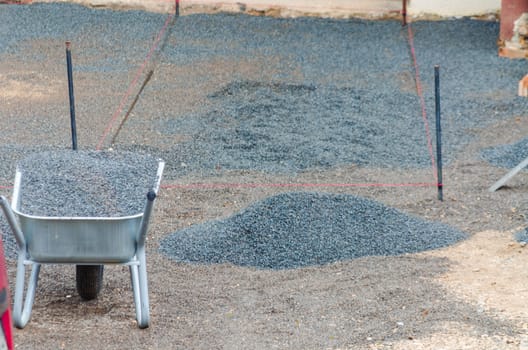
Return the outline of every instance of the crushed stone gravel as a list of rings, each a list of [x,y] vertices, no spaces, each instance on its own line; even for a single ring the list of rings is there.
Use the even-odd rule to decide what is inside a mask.
[[[16,258],[17,254],[16,255],[17,249],[17,244],[11,229],[5,218],[4,214],[0,210],[0,230],[2,242],[4,250],[4,254],[6,258],[12,258],[10,259]]]
[[[242,15],[192,15],[179,19],[163,55],[163,62],[190,68],[210,64],[211,60],[229,61],[253,56],[252,64],[261,65],[268,74],[247,79],[235,71],[230,82],[217,86],[215,91],[204,96],[203,103],[192,112],[180,112],[178,108],[163,111],[156,118],[158,132],[165,135],[185,135],[185,140],[161,150],[173,174],[214,172],[218,169],[251,169],[275,173],[293,173],[351,164],[367,167],[425,168],[431,165],[425,129],[415,86],[415,72],[409,52],[407,29],[392,21],[371,22],[360,20],[312,19],[281,19],[254,17]],[[464,19],[413,23],[414,40],[431,136],[434,146],[434,93],[433,66],[440,64],[444,163],[448,165],[466,145],[473,140],[474,131],[523,112],[528,108],[528,101],[516,95],[517,80],[525,74],[525,65],[521,62],[497,57],[496,45],[499,29],[499,23]],[[172,88],[159,78],[145,90],[144,101]],[[149,114],[150,104],[140,101],[137,106],[138,113]],[[177,84],[186,89],[191,83],[180,79]],[[380,47],[379,37],[384,37],[389,45]]]
[[[266,83],[254,81],[234,81],[208,97],[214,106],[211,111],[168,120],[162,129],[164,133],[184,133],[193,135],[193,141],[182,144],[172,151],[178,158],[179,164],[184,163],[194,170],[219,168],[253,170],[281,173],[294,173],[307,170],[324,169],[345,164],[355,164],[361,166],[378,166],[425,167],[430,165],[430,159],[427,152],[420,152],[420,144],[427,151],[425,135],[414,128],[413,116],[408,107],[416,104],[416,97],[411,94],[394,95],[367,89],[279,83]],[[385,114],[385,108],[392,105],[390,114]],[[397,139],[397,144],[390,146]]]
[[[31,215],[58,217],[112,217],[132,215],[141,213],[145,204],[147,192],[155,185],[158,166],[158,160],[146,154],[119,152],[77,151],[58,151],[37,153],[26,158],[17,165],[21,175],[19,210],[23,213]]]
[[[140,11],[121,11],[101,10],[75,4],[46,3],[36,3],[29,6],[2,6],[0,13],[0,21],[10,35],[3,35],[0,39],[0,53],[12,54],[25,61],[45,58],[45,52],[35,55],[27,55],[26,45],[29,40],[50,40],[55,39],[70,40],[74,43],[74,47],[82,48],[82,54],[92,56],[105,51],[114,50],[114,55],[101,56],[99,60],[88,66],[76,66],[76,69],[105,72],[130,68],[130,61],[126,58],[145,55],[144,46],[136,44],[152,40],[152,36],[159,24],[162,15]],[[116,54],[115,48],[120,49],[120,54]],[[80,46],[75,46],[76,41]]]
[[[514,143],[487,148],[482,150],[481,153],[482,158],[490,163],[495,166],[510,169],[516,166],[528,157],[528,138],[524,138]]]
[[[51,284],[48,280],[62,280],[62,270],[41,281],[44,292],[37,301],[32,337],[19,338],[19,348],[55,348],[59,342],[72,349],[94,346],[120,349],[137,347],[138,341],[146,347],[211,349],[216,347],[277,348],[343,348],[366,349],[397,346],[392,341],[413,339],[413,345],[447,333],[462,341],[476,339],[498,349],[519,347],[499,335],[523,332],[501,313],[490,315],[476,303],[461,301],[435,281],[450,267],[450,261],[410,256],[373,257],[306,270],[273,272],[217,266],[206,267],[170,264],[157,254],[150,255],[152,309],[157,331],[130,336],[130,319],[106,310],[129,310],[130,302],[125,290],[116,287],[103,295],[97,306],[78,304],[77,298],[63,298],[70,284]],[[249,153],[241,147],[250,137],[237,138],[236,126],[216,132],[200,132],[201,122],[182,120],[183,130],[173,119],[212,118],[217,110],[221,121],[242,121],[243,111],[253,109],[261,122],[267,106],[251,104],[256,93],[273,103],[268,111],[286,114],[288,104],[281,105],[281,93],[289,97],[286,102],[311,114],[339,110],[332,103],[344,103],[343,112],[354,112],[355,102],[347,100],[366,90],[376,90],[361,106],[366,117],[356,120],[365,131],[365,141],[377,140],[366,132],[410,122],[418,135],[423,131],[408,52],[406,32],[397,22],[313,19],[281,19],[232,15],[197,15],[181,17],[160,65],[135,108],[135,116],[125,124],[116,146],[141,145],[138,149],[149,150],[151,139],[145,138],[145,129],[153,127],[165,143],[151,148],[151,154],[167,160],[174,180],[184,172],[207,175],[211,165],[208,142],[216,144],[215,157],[238,169],[232,160],[240,159],[245,167],[257,167],[267,162],[269,143],[259,139],[264,151]],[[90,82],[85,97],[77,100],[78,117],[87,116],[85,129],[80,118],[78,127],[94,136],[81,147],[94,147],[101,122],[91,119],[95,116],[111,116],[134,70],[139,67],[166,16],[153,14],[89,9],[69,4],[34,4],[19,6],[2,5],[0,12],[0,42],[0,59],[17,67],[8,78],[28,82],[25,68],[42,72],[43,76],[64,76],[63,40],[73,40],[75,61],[74,71]],[[458,20],[414,23],[418,58],[430,117],[432,113],[432,65],[441,63],[446,160],[456,157],[456,151],[472,139],[473,130],[526,111],[526,99],[514,98],[516,82],[527,72],[525,62],[496,58],[499,24]],[[5,120],[2,132],[4,142],[36,145],[37,151],[47,145],[68,145],[67,131],[59,117],[67,115],[67,98],[54,104],[1,104],[0,111]],[[427,150],[420,137],[415,144],[403,139],[409,132],[384,147],[401,148],[402,162],[392,149],[383,164],[378,159],[381,149],[365,155],[364,166],[377,165],[403,167],[421,166]],[[340,154],[310,159],[287,159],[288,153],[276,153],[287,161],[265,171],[295,171],[303,168],[351,161]],[[28,153],[27,146],[6,147],[0,165],[2,177],[12,182],[15,164]],[[197,194],[190,205],[210,200],[215,194]],[[175,99],[167,91],[184,91],[190,101]],[[310,138],[311,123],[301,135],[315,144],[323,141]],[[259,125],[243,124],[249,131],[257,134]],[[238,111],[234,101],[238,96],[245,107]],[[300,87],[296,93],[287,90],[290,86]],[[294,138],[291,133],[281,130],[284,137]],[[195,92],[206,85],[203,96]],[[277,140],[280,149],[288,140]],[[388,115],[389,123],[377,120]],[[298,141],[299,151],[308,148]],[[314,96],[322,99],[318,103],[309,99]],[[92,320],[98,327],[85,327]],[[231,140],[239,149],[229,149]],[[225,90],[236,95],[221,95]],[[224,109],[233,116],[221,115]],[[215,78],[224,73],[224,81]],[[229,127],[213,123],[216,128]],[[271,123],[261,129],[272,129]]]
[[[135,107],[135,114],[146,118],[132,118],[125,124],[123,133],[134,135],[147,123],[159,134],[179,140],[158,148],[144,149],[167,161],[167,177],[173,178],[190,173],[210,174],[220,170],[256,170],[272,173],[292,173],[352,164],[368,167],[424,168],[431,164],[414,78],[414,69],[409,55],[408,32],[396,21],[370,21],[353,19],[281,18],[220,14],[212,15],[198,14],[179,17],[160,56],[160,66],[183,69],[189,73],[172,80],[172,75],[155,75]],[[495,52],[500,23],[462,19],[413,23],[414,40],[430,124],[434,126],[433,65],[440,64],[443,120],[444,160],[447,165],[472,138],[473,130],[524,112],[528,107],[528,100],[516,96],[515,85],[525,72],[524,62],[499,58]],[[120,86],[127,86],[128,74],[140,65],[166,15],[136,11],[96,10],[77,5],[53,3],[27,6],[2,6],[0,25],[9,35],[0,37],[0,56],[30,62],[55,61],[64,48],[44,45],[37,52],[32,48],[36,40],[70,40],[74,41],[76,58],[74,68],[75,73],[97,74],[108,80],[124,80]],[[220,83],[211,79],[212,91],[193,103],[196,107],[190,113],[175,100],[170,107],[157,105],[165,91],[193,89],[211,78],[194,73],[202,67],[209,67],[212,62],[245,62],[254,67],[262,67],[262,72],[249,77],[237,69]],[[76,107],[82,115],[108,115],[118,102],[105,95],[101,101],[79,100]],[[125,150],[138,144],[137,140],[118,139],[117,148]],[[13,162],[5,162],[0,172],[11,178]],[[48,136],[50,145],[57,142],[56,130],[49,130]],[[53,65],[64,73],[61,61]]]
[[[286,269],[323,264],[366,256],[387,256],[418,252],[447,246],[466,238],[466,234],[444,224],[424,220],[404,213],[375,201],[351,195],[299,192],[276,195],[250,206],[241,212],[225,219],[198,224],[171,234],[161,241],[159,250],[174,260],[201,264],[229,263],[266,269]]]
[[[528,244],[528,229],[524,229],[524,230],[517,232],[514,234],[514,238],[520,243]]]

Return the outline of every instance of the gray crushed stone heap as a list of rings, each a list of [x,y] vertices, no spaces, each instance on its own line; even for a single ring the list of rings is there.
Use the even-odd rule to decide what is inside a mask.
[[[481,153],[482,158],[484,159],[494,166],[506,168],[510,169],[516,166],[528,157],[528,138],[524,138],[512,144],[500,145],[484,149]]]
[[[20,188],[20,201],[19,208],[22,213],[31,215],[57,217],[111,217],[133,215],[142,212],[145,204],[147,192],[155,185],[158,166],[158,161],[149,155],[129,152],[93,151],[70,151],[66,150],[37,153],[26,158],[19,162],[18,167],[22,174]]]
[[[217,263],[231,263],[237,265],[268,269],[285,269],[324,264],[366,256],[389,256],[434,249],[450,245],[466,238],[466,234],[442,223],[427,221],[371,200],[351,195],[297,192],[274,196],[252,205],[241,212],[225,219],[208,222],[190,227],[171,234],[161,241],[160,250],[170,258],[182,262],[210,264]]]
[[[520,243],[528,243],[528,228],[527,228],[523,230],[515,233],[514,236],[515,240]]]

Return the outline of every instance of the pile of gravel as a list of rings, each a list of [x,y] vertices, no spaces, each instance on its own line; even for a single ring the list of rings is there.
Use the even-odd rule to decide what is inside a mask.
[[[161,241],[160,250],[172,259],[184,262],[209,264],[216,263],[230,263],[243,266],[271,269],[284,269],[323,264],[366,256],[388,256],[416,252],[444,247],[466,238],[466,234],[444,224],[424,220],[407,214],[374,201],[351,195],[345,195],[301,192],[276,195],[256,204],[228,218],[189,227],[171,234]]]
[[[516,166],[528,157],[528,138],[524,138],[517,142],[511,144],[501,145],[484,149],[481,153],[481,157],[493,165],[499,167],[507,168],[510,169]]]
[[[188,170],[213,169],[218,168],[255,170],[280,173],[294,173],[311,169],[325,169],[340,165],[353,164],[362,166],[409,167],[427,167],[431,164],[424,131],[416,128],[416,121],[419,117],[412,108],[419,102],[414,94],[389,94],[372,89],[363,89],[348,87],[328,87],[305,84],[266,83],[255,81],[234,81],[208,97],[213,107],[210,111],[167,120],[161,129],[165,133],[184,133],[193,137],[191,141],[178,145],[172,152],[173,164],[188,164]],[[388,104],[392,107],[390,113],[385,109]]]
[[[514,238],[520,243],[528,243],[528,227],[527,229],[514,233]]]
[[[144,154],[121,152],[76,151],[65,150],[59,151],[37,153],[24,159],[18,164],[18,168],[21,172],[20,197],[19,210],[26,214],[41,216],[64,217],[111,217],[133,215],[142,212],[145,204],[147,192],[155,185],[158,166],[158,161],[149,155]]]

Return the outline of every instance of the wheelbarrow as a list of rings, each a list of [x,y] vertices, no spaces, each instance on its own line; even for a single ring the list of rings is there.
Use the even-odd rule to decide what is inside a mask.
[[[0,205],[14,234],[17,244],[18,256],[15,293],[13,308],[13,320],[16,328],[23,328],[29,321],[34,301],[41,264],[74,264],[78,266],[102,266],[106,264],[114,264],[129,265],[138,328],[147,328],[150,322],[145,247],[147,230],[153,206],[159,187],[164,167],[164,162],[159,161],[155,186],[146,195],[146,203],[143,212],[133,215],[117,217],[55,217],[28,215],[19,210],[20,188],[22,173],[17,170],[15,178],[13,195],[11,205],[4,196],[0,196]],[[27,266],[31,266],[31,270],[25,297],[24,294],[26,280],[25,271]]]

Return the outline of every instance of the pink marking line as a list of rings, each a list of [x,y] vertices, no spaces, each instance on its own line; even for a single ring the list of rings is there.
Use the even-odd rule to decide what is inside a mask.
[[[436,183],[438,183],[435,160],[430,129],[429,124],[427,118],[426,106],[422,87],[416,53],[414,45],[414,37],[413,32],[411,27],[411,23],[408,23],[408,39],[413,62],[415,71],[415,78],[417,93],[420,100],[422,116],[424,124],[427,140],[428,147],[430,155],[434,178]]]
[[[122,112],[124,107],[127,100],[130,96],[133,90],[137,84],[147,65],[151,59],[164,33],[167,29],[170,22],[175,15],[176,14],[172,14],[167,17],[164,25],[158,34],[145,59],[143,63],[138,70],[133,80],[129,86],[120,103],[118,107],[113,114],[111,119],[108,125],[99,141],[97,145],[96,150],[101,150],[105,140],[110,132],[114,124]]]
[[[399,184],[371,183],[294,183],[216,183],[196,183],[194,184],[169,184],[160,186],[164,189],[225,189],[248,188],[309,188],[330,187],[328,188],[345,187],[436,187],[437,183],[403,183]]]

